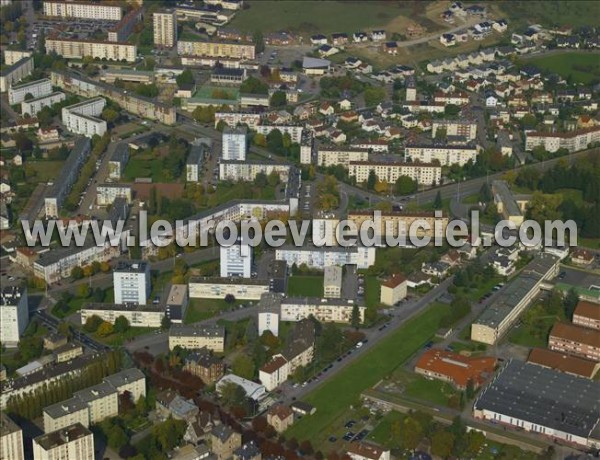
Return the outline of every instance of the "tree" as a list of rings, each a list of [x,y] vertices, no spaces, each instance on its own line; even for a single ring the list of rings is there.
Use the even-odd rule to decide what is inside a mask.
[[[248,379],[254,378],[255,370],[255,365],[251,357],[241,352],[235,359],[232,364],[232,369],[235,374],[241,377]]]
[[[370,170],[369,173],[367,181],[367,186],[368,190],[374,190],[377,182],[377,176],[374,170]]]
[[[355,303],[352,310],[351,314],[351,318],[350,322],[352,326],[356,329],[358,329],[361,323],[360,311],[358,306],[359,305]]]
[[[171,326],[171,322],[170,318],[166,315],[162,318],[161,323],[161,328],[162,330],[166,330],[170,328]]]
[[[411,178],[407,176],[402,175],[397,179],[396,184],[396,193],[400,195],[405,195],[413,193],[417,190],[417,183]]]
[[[459,106],[452,104],[448,104],[447,106],[446,104],[444,111],[445,115],[450,116],[456,116],[460,113],[461,109]]]
[[[255,49],[256,53],[260,53],[264,52],[265,48],[265,44],[263,35],[261,31],[259,30],[258,30],[254,32],[253,37],[253,41],[255,45]]]
[[[226,294],[224,301],[228,304],[233,304],[235,301],[235,296],[232,294]]]
[[[194,84],[195,80],[192,71],[188,69],[186,69],[180,74],[176,77],[176,82],[178,86]]]
[[[442,200],[441,193],[438,189],[434,202],[434,209],[438,210],[442,208]]]
[[[115,319],[114,328],[114,332],[120,334],[122,334],[128,331],[130,327],[130,324],[128,320],[125,316],[121,315]]]
[[[91,295],[91,290],[88,284],[82,284],[77,287],[77,296],[81,298],[87,298]]]
[[[416,448],[420,442],[424,435],[422,426],[416,419],[411,416],[405,418],[402,424],[402,428],[400,431],[400,441],[403,448],[412,450]]]
[[[276,171],[272,171],[268,176],[267,179],[269,186],[274,187],[278,184],[280,180],[280,176],[279,175]]]
[[[83,278],[83,270],[81,267],[77,266],[71,270],[71,277],[75,280],[77,280]]]
[[[119,116],[119,112],[109,107],[106,107],[102,112],[102,117],[106,122],[111,123],[115,122],[117,120]]]
[[[244,389],[240,386],[232,382],[228,382],[220,386],[220,391],[219,389],[221,400],[223,401],[224,405],[229,407],[242,405],[245,403],[246,395]]]
[[[451,455],[454,445],[454,436],[450,432],[446,431],[436,431],[431,438],[431,452],[435,455],[445,458],[449,457]]]
[[[371,86],[365,90],[364,94],[365,106],[368,107],[374,107],[376,106],[385,100],[386,94],[385,89],[381,87]]]
[[[110,323],[105,321],[100,324],[100,325],[97,330],[96,333],[99,337],[106,337],[112,334],[114,331],[113,325]]]
[[[281,91],[275,91],[271,97],[270,104],[271,107],[275,108],[282,107],[286,106],[287,102],[287,100],[285,92]]]
[[[240,93],[261,94],[265,95],[268,94],[268,89],[269,89],[268,85],[264,82],[256,78],[251,76],[243,82],[240,86]]]
[[[13,135],[13,139],[15,143],[16,148],[21,152],[30,151],[33,147],[33,143],[29,137],[23,132],[19,131]]]
[[[575,289],[571,288],[566,295],[563,303],[565,312],[566,319],[572,320],[576,305],[579,301],[579,297]]]
[[[255,177],[254,183],[257,187],[264,188],[267,186],[267,175],[263,172],[259,172]]]
[[[99,327],[103,322],[102,318],[96,315],[92,315],[91,317],[88,317],[84,325],[84,330],[89,333],[93,333],[96,332]]]

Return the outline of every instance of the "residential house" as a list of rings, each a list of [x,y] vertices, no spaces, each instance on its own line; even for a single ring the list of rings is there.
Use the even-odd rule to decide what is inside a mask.
[[[279,404],[272,407],[267,413],[267,422],[275,429],[277,433],[282,433],[288,429],[294,422],[294,413],[291,408],[283,404]]]
[[[235,431],[227,425],[220,425],[213,428],[210,435],[211,447],[218,460],[227,460],[233,457],[233,452],[242,446],[241,438],[241,434]]]
[[[355,441],[350,443],[347,452],[348,457],[352,460],[390,460],[390,450],[386,450],[385,448],[371,444],[364,443],[361,441]]]
[[[381,284],[380,298],[380,302],[391,307],[407,297],[407,288],[408,286],[406,278],[400,274],[394,274],[393,276]]]

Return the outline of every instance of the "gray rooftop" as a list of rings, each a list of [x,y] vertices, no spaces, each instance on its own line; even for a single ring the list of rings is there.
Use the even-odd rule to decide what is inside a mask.
[[[36,444],[40,445],[46,451],[55,448],[84,437],[92,435],[91,431],[79,423],[68,426],[59,430],[36,437],[33,441]]]
[[[0,415],[0,438],[10,434],[22,430],[9,416],[2,412]]]
[[[74,397],[67,400],[48,406],[44,408],[44,412],[48,414],[52,419],[57,419],[66,415],[71,414],[87,409],[87,404],[82,400],[78,398]]]
[[[117,393],[117,390],[113,386],[106,382],[103,382],[96,385],[81,390],[74,393],[74,398],[77,398],[84,403],[88,403],[108,396]]]
[[[110,161],[122,163],[126,163],[129,157],[129,146],[126,142],[118,143],[111,157]]]
[[[511,216],[519,216],[522,214],[520,209],[516,202],[516,201],[507,184],[506,181],[500,180],[495,180],[492,185],[492,189],[498,200],[500,200],[503,204],[506,209],[507,214]]]
[[[192,336],[215,337],[225,337],[225,331],[224,327],[215,325],[213,326],[207,325],[205,326],[172,326],[169,331],[169,336],[178,336],[185,337]]]
[[[503,368],[492,382],[483,391],[475,403],[474,410],[488,410],[574,435],[588,437],[600,421],[600,404],[598,383],[593,381],[530,363],[512,360]]]
[[[142,371],[137,368],[129,368],[108,376],[104,378],[104,381],[111,384],[113,387],[118,389],[125,385],[140,380],[145,379],[145,376]]]

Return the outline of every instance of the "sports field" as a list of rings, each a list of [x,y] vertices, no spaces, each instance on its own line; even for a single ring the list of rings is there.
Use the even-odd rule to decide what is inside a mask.
[[[309,439],[315,445],[321,445],[328,435],[327,429],[332,426],[337,419],[344,416],[345,411],[353,404],[357,402],[362,391],[373,386],[407,360],[432,338],[438,328],[440,319],[447,311],[447,307],[435,303],[418,316],[410,320],[371,350],[366,354],[347,367],[303,399],[316,407],[318,411],[313,415],[304,417],[285,434],[290,437],[295,437],[299,440]]]

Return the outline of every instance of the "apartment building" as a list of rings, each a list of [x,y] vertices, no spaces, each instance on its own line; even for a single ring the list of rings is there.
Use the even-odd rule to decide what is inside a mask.
[[[45,214],[47,218],[58,217],[61,208],[72,187],[79,176],[79,172],[87,159],[91,151],[91,143],[88,138],[82,137],[77,139],[66,161],[61,170],[60,175],[48,191],[45,198]]]
[[[211,385],[223,377],[225,370],[225,365],[223,361],[215,356],[209,351],[205,349],[200,350],[190,354],[186,357],[183,369],[188,372],[198,377],[207,385]]]
[[[83,267],[96,261],[101,262],[109,261],[114,258],[118,257],[121,253],[118,241],[107,242],[104,246],[99,246],[90,238],[82,247],[76,246],[54,249],[41,253],[33,263],[33,272],[35,276],[50,284],[71,276],[71,272],[74,267]]]
[[[302,138],[303,128],[302,126],[271,125],[260,125],[256,127],[257,133],[262,134],[266,136],[270,134],[273,130],[279,130],[282,135],[288,134],[292,143],[300,143]]]
[[[104,184],[98,185],[96,189],[97,195],[96,201],[98,206],[107,206],[113,204],[117,198],[124,198],[128,204],[132,202],[132,190],[130,185],[111,183],[109,184]]]
[[[319,166],[326,167],[340,165],[347,167],[349,166],[351,162],[368,162],[369,158],[369,150],[365,149],[331,148],[332,147],[324,148],[319,147],[317,150],[317,163]]]
[[[281,300],[281,321],[299,321],[308,318],[312,315],[321,322],[329,322],[350,323],[352,316],[352,311],[358,306],[359,315],[361,324],[364,320],[365,306],[360,305],[351,300],[338,299],[334,298],[327,299],[319,298],[297,297],[298,298],[290,297]]]
[[[215,129],[221,120],[230,127],[235,127],[241,124],[247,125],[249,129],[255,130],[259,125],[261,121],[261,115],[258,113],[234,112],[216,112],[215,115]]]
[[[166,10],[153,13],[153,26],[154,44],[158,46],[172,48],[177,42],[177,13],[173,10]]]
[[[181,56],[200,56],[217,57],[250,60],[254,60],[256,56],[255,51],[255,44],[238,42],[214,41],[191,41],[179,40],[177,43],[177,53]]]
[[[59,430],[44,434],[33,439],[33,460],[59,460],[75,458],[79,460],[95,460],[94,440],[92,432],[87,428],[79,423],[77,423],[63,428]]]
[[[9,417],[4,412],[0,412],[0,459],[5,460],[24,460],[23,436],[22,429]]]
[[[131,397],[134,402],[138,401],[140,397],[146,396],[146,385],[145,376],[143,372],[137,368],[132,367],[107,376],[102,380],[112,385],[117,390],[119,395],[122,395],[127,392]]]
[[[122,142],[118,143],[109,160],[109,178],[115,180],[120,180],[124,173],[124,171],[130,156],[128,143]]]
[[[25,100],[28,95],[32,96],[33,98],[37,98],[48,95],[52,93],[52,85],[49,79],[45,78],[37,81],[25,83],[19,85],[11,86],[8,90],[8,100],[10,105],[18,104]]]
[[[22,60],[26,58],[32,57],[33,51],[27,50],[29,51],[21,50],[14,50],[4,49],[3,53],[4,59],[4,66],[11,66]]]
[[[590,379],[593,379],[600,368],[600,362],[591,360],[568,354],[550,350],[543,348],[533,348],[528,357],[527,362],[532,363],[569,374]]]
[[[169,349],[172,350],[177,346],[186,349],[198,349],[205,348],[214,352],[220,353],[224,352],[225,344],[225,330],[222,326],[172,326],[169,331]]]
[[[115,304],[136,304],[143,305],[147,303],[151,290],[151,280],[149,263],[144,261],[138,261],[134,262],[119,262],[113,273],[114,298]]]
[[[355,224],[359,231],[363,225],[373,222],[375,234],[383,236],[406,237],[413,235],[420,237],[426,236],[432,238],[444,238],[449,220],[448,215],[443,213],[437,218],[435,212],[400,212],[396,211],[384,212],[369,210],[354,210],[348,212],[347,219]],[[428,229],[421,228],[426,225]]]
[[[567,132],[556,132],[552,133],[538,132],[526,132],[526,150],[531,151],[536,147],[541,146],[547,151],[552,153],[564,148],[571,152],[587,149],[589,145],[600,143],[600,125],[595,127]]]
[[[160,328],[165,314],[165,308],[157,305],[129,304],[97,303],[90,303],[85,305],[80,309],[82,325],[91,317],[95,315],[99,317],[104,321],[114,324],[117,318],[121,316],[125,317],[129,322],[132,327]]]
[[[112,29],[108,30],[107,38],[109,42],[125,42],[134,31],[136,26],[143,18],[143,14],[144,10],[136,5],[133,9],[128,12]]]
[[[90,424],[96,424],[107,418],[118,415],[118,391],[110,384],[106,382],[101,383],[85,389],[75,392],[73,397],[83,402],[89,409],[89,418]]]
[[[429,163],[398,163],[376,162],[357,162],[351,161],[349,164],[349,177],[355,177],[357,182],[360,183],[367,181],[371,171],[374,171],[376,176],[379,181],[386,181],[390,184],[395,184],[399,177],[406,176],[414,180],[419,184],[424,185],[435,185],[440,183],[441,177],[441,166]]]
[[[275,260],[285,260],[290,268],[294,265],[299,266],[303,264],[315,269],[324,270],[325,266],[340,265],[356,265],[360,269],[365,269],[373,265],[375,261],[375,247],[365,247],[361,246],[347,247],[318,247],[307,245],[302,247],[290,246],[283,246],[276,249]]]
[[[210,147],[201,141],[194,141],[191,146],[190,152],[186,160],[186,180],[189,182],[199,182],[201,179],[202,168],[206,159],[210,154]]]
[[[17,347],[21,337],[27,326],[29,321],[28,299],[27,288],[16,286],[4,286],[0,292],[0,343],[4,346],[10,348]]]
[[[244,68],[237,68],[217,67],[212,70],[210,77],[210,82],[214,84],[222,85],[240,86],[247,77],[247,70]]]
[[[267,413],[267,422],[274,428],[277,433],[282,433],[288,429],[294,422],[294,414],[292,410],[287,406],[283,404],[278,404],[271,407]]]
[[[432,138],[436,138],[437,130],[444,130],[447,136],[458,136],[463,137],[468,141],[472,141],[476,139],[477,133],[477,124],[475,121],[467,120],[441,120],[432,120]]]
[[[294,372],[299,366],[307,366],[314,358],[315,330],[312,321],[306,319],[295,324],[294,327],[290,333],[290,337],[284,349],[281,353],[275,354],[259,371],[259,380],[269,392],[286,381]]]
[[[175,107],[164,104],[151,99],[136,95],[117,87],[93,80],[71,72],[51,71],[51,78],[53,85],[60,87],[64,90],[85,97],[93,97],[102,96],[112,100],[125,110],[141,117],[158,121],[167,125],[174,125],[176,121],[176,112]]]
[[[247,129],[244,127],[238,127],[236,128],[227,128],[223,131],[222,138],[222,150],[221,159],[223,160],[238,161],[243,161],[246,159],[247,149]]]
[[[270,284],[269,280],[229,278],[206,278],[192,277],[189,281],[189,294],[190,298],[222,299],[227,295],[232,294],[237,300],[259,300],[262,294],[270,291]]]
[[[43,1],[43,14],[46,16],[66,18],[76,18],[98,20],[120,21],[122,18],[122,10],[120,6],[93,2],[50,1]]]
[[[83,40],[68,38],[63,39],[57,38],[47,38],[45,44],[47,54],[54,53],[67,59],[81,59],[85,57],[90,57],[100,60],[118,61],[135,62],[137,58],[137,46],[124,42],[107,42],[88,40]]]
[[[241,446],[242,438],[241,434],[233,430],[228,425],[221,424],[213,428],[210,434],[210,443],[213,454],[216,456],[217,460],[227,460],[233,457],[233,452]]]
[[[107,122],[99,118],[106,104],[106,99],[98,97],[86,101],[62,108],[62,121],[66,129],[76,134],[83,135],[90,138],[95,135],[102,136],[107,132]]]
[[[386,450],[382,447],[364,443],[361,441],[355,441],[350,443],[347,452],[347,456],[352,460],[390,460],[390,450]]]
[[[235,181],[233,182],[244,181],[251,182],[255,180],[257,175],[262,173],[268,176],[273,173],[278,174],[282,183],[286,183],[290,174],[291,166],[287,164],[277,163],[266,163],[257,161],[241,160],[222,160],[219,165],[219,178],[223,181]]]
[[[326,266],[324,270],[324,294],[323,294],[325,298],[341,298],[343,269],[339,266]]]
[[[34,61],[32,57],[24,57],[18,61],[3,67],[0,71],[0,92],[6,92],[14,84],[31,74],[34,68]]]
[[[90,423],[89,406],[84,402],[77,398],[72,398],[53,405],[48,406],[44,408],[43,413],[44,432],[49,433],[66,427],[73,424],[78,423],[87,428],[89,427]]]
[[[548,348],[555,351],[571,354],[595,361],[600,362],[600,330],[583,327],[567,323],[557,323],[551,330],[548,341]]]
[[[270,331],[276,338],[279,334],[279,329],[281,302],[282,296],[276,293],[270,292],[262,295],[258,307],[258,333],[261,337],[265,331]]]
[[[230,246],[220,246],[220,274],[222,278],[236,277],[243,278],[251,278],[252,270],[253,250],[248,244],[244,244],[239,239],[236,243]]]
[[[553,278],[558,274],[560,258],[546,253],[538,255],[526,266],[518,277],[514,279],[505,287],[501,298],[488,306],[479,317],[471,326],[471,340],[493,345],[502,337],[540,291],[540,287],[543,282]]]
[[[21,102],[21,112],[23,115],[28,114],[31,116],[35,116],[45,107],[50,107],[53,105],[65,100],[66,96],[63,92],[54,92],[47,95]]]
[[[477,147],[473,145],[444,145],[430,144],[428,145],[407,145],[405,149],[405,159],[410,158],[412,161],[422,163],[431,163],[435,161],[439,162],[441,166],[449,166],[457,164],[462,167],[470,161],[474,163],[477,159],[478,151]]]
[[[572,320],[574,325],[580,326],[592,329],[600,330],[600,304],[591,302],[590,301],[580,300],[575,309]]]
[[[402,300],[406,298],[407,294],[408,282],[405,277],[398,273],[392,276],[381,284],[380,297],[380,302],[385,305],[391,306],[395,305]]]

